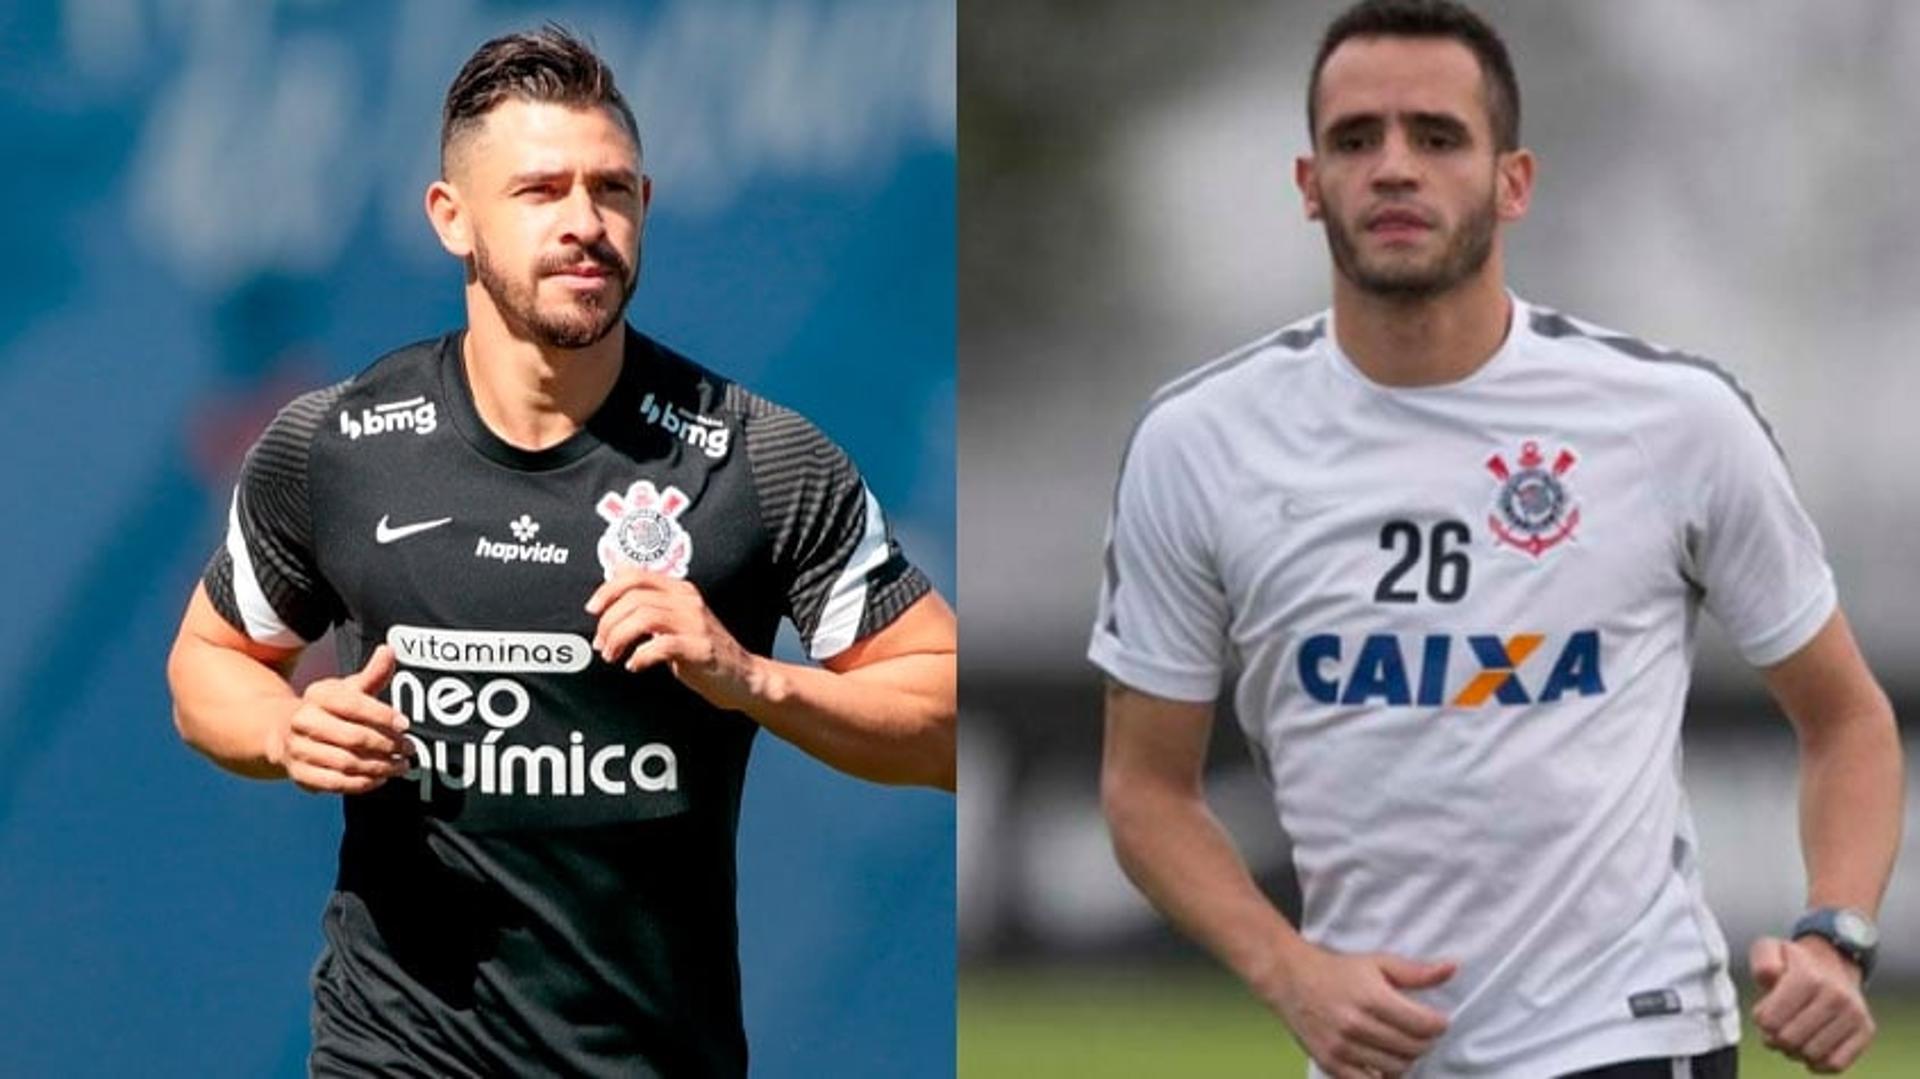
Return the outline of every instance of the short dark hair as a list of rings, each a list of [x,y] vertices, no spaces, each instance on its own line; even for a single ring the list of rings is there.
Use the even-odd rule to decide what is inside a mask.
[[[509,34],[491,39],[479,47],[453,79],[443,105],[440,145],[442,175],[446,172],[449,148],[456,140],[479,126],[487,113],[507,99],[559,104],[577,108],[598,106],[610,109],[621,119],[639,150],[640,136],[634,115],[616,86],[612,71],[588,44],[558,24],[548,23],[536,31]]]
[[[1355,37],[1405,37],[1449,39],[1462,43],[1474,53],[1482,73],[1484,94],[1496,148],[1506,152],[1519,147],[1521,104],[1518,83],[1506,45],[1492,26],[1472,10],[1450,0],[1363,0],[1336,18],[1327,28],[1314,61],[1308,89],[1309,138],[1317,138],[1317,93],[1323,67],[1338,46]]]

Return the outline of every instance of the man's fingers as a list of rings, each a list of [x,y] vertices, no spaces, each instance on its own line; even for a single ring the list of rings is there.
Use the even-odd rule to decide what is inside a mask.
[[[1399,992],[1398,988],[1416,988],[1439,984],[1452,976],[1457,966],[1451,963],[1424,963],[1393,956],[1378,956],[1375,961],[1387,983],[1387,989],[1365,1003],[1369,1014],[1409,1036],[1427,1043],[1445,1033],[1448,1024],[1445,1016]]]
[[[402,755],[412,752],[404,737],[387,728],[340,718],[318,710],[314,710],[298,718],[294,726],[294,744],[306,743],[333,746],[364,756],[375,757]]]
[[[1833,1070],[1835,1051],[1856,1033],[1861,1025],[1858,1016],[1843,1012],[1837,1015],[1804,1040],[1802,1052],[1803,1058],[1816,1070]]]
[[[614,596],[599,614],[594,642],[597,649],[600,645],[605,629],[627,617],[641,606],[645,599],[645,593],[627,591]]]
[[[638,644],[623,665],[629,672],[637,672],[660,663],[677,661],[686,658],[688,649],[684,640],[670,633],[660,633],[651,636]],[[674,672],[678,675],[677,665]]]
[[[294,758],[306,766],[345,776],[388,778],[395,774],[398,763],[388,755],[363,755],[335,746],[315,743],[299,747]]]
[[[396,736],[404,733],[410,725],[406,717],[387,704],[350,688],[343,680],[328,687],[317,684],[309,690],[310,709],[302,709],[308,713],[315,712],[347,722],[359,724]],[[295,718],[296,725],[303,718],[298,712]]]
[[[1786,1024],[1806,1008],[1818,987],[1812,978],[1782,976],[1753,1009],[1753,1021],[1770,1040],[1777,1040]]]
[[[1855,1032],[1840,1045],[1831,1056],[1830,1064],[1834,1071],[1843,1071],[1851,1067],[1870,1046],[1875,1034],[1875,1026],[1869,1021],[1863,1028]]]
[[[1450,962],[1430,962],[1413,960],[1393,955],[1381,955],[1376,957],[1378,966],[1391,985],[1398,989],[1424,989],[1436,987],[1450,979],[1457,970],[1457,964]]]
[[[629,651],[649,638],[668,631],[670,627],[667,618],[660,612],[642,608],[628,613],[617,622],[604,625],[599,634],[599,654],[607,663],[618,663]]]
[[[628,592],[616,598],[600,617],[596,629],[594,644],[595,649],[611,662],[614,657],[607,654],[606,646],[611,628],[642,614],[657,618],[671,618],[674,608],[657,593]]]
[[[1448,1025],[1446,1017],[1435,1011],[1405,997],[1395,993],[1374,1003],[1370,1012],[1397,1031],[1427,1043],[1445,1033]]]
[[[1369,1001],[1365,1005],[1367,1014],[1378,1023],[1368,1028],[1368,1040],[1378,1047],[1411,1060],[1426,1052],[1446,1024],[1444,1018],[1396,994],[1391,997]],[[1409,1029],[1409,1025],[1421,1027],[1418,1031]]]
[[[361,670],[342,679],[361,693],[370,696],[376,695],[384,688],[396,669],[396,661],[392,648],[380,643],[375,649]]]
[[[302,765],[297,767],[290,767],[288,773],[290,779],[297,786],[311,793],[342,794],[364,794],[376,789],[387,780],[382,777],[347,776],[308,766]]]
[[[1810,1056],[1808,1046],[1815,1036],[1842,1016],[1842,1005],[1840,1001],[1822,999],[1817,993],[1809,994],[1807,1004],[1785,1018],[1770,1035],[1779,1048],[1792,1051],[1801,1056]]]
[[[309,753],[290,759],[287,770],[289,777],[298,785],[310,791],[340,793],[364,793],[401,774],[393,765],[365,761],[332,747],[314,746]]]
[[[1777,938],[1763,937],[1755,940],[1750,949],[1750,965],[1756,982],[1763,992],[1771,990],[1785,971],[1787,963],[1784,942]]]

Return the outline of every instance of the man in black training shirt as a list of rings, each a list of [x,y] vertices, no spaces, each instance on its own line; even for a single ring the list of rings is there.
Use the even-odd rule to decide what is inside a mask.
[[[444,247],[466,264],[467,330],[392,352],[352,379],[299,397],[282,411],[249,454],[231,505],[227,535],[191,601],[168,667],[177,723],[186,741],[234,772],[347,796],[338,881],[324,914],[325,947],[314,977],[312,1072],[323,1075],[744,1075],[746,1063],[736,945],[734,840],[749,743],[762,726],[838,769],[877,781],[953,788],[954,616],[893,542],[879,506],[845,455],[808,422],[623,326],[650,193],[635,122],[604,64],[579,41],[553,29],[487,42],[449,88],[442,125],[442,177],[428,189],[425,208]],[[300,649],[333,627],[346,674],[295,694],[284,677]],[[783,615],[825,670],[767,659]]]

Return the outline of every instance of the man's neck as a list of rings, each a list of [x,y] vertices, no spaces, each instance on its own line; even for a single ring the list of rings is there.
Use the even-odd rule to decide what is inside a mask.
[[[1333,324],[1338,345],[1366,377],[1385,386],[1415,387],[1442,385],[1466,379],[1492,358],[1502,345],[1509,330],[1512,302],[1497,272],[1483,272],[1443,294],[1415,299],[1390,298],[1366,292],[1336,272]]]
[[[469,303],[469,332],[465,335],[462,359],[477,413],[497,437],[521,449],[538,450],[557,445],[579,431],[610,393],[621,371],[625,340],[624,326],[618,324],[598,342],[578,350],[552,349],[515,335],[506,327],[490,303]]]

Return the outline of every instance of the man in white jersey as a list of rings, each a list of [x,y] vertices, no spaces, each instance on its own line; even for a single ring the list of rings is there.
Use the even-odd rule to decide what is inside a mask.
[[[1903,779],[1895,720],[1848,631],[1814,527],[1796,501],[1779,451],[1745,394],[1718,368],[1523,302],[1505,290],[1501,230],[1527,210],[1535,159],[1518,145],[1519,93],[1503,43],[1477,15],[1442,0],[1368,0],[1329,26],[1308,91],[1312,152],[1295,167],[1308,216],[1325,223],[1334,269],[1334,306],[1171,383],[1147,408],[1122,464],[1091,658],[1109,675],[1102,796],[1120,861],[1143,893],[1277,1011],[1323,1074],[1511,1077],[1733,1075],[1740,1021],[1725,942],[1703,898],[1695,837],[1679,782],[1679,731],[1698,609],[1713,613],[1764,680],[1798,732],[1809,913],[1779,938],[1754,943],[1755,1024],[1769,1046],[1822,1072],[1846,1069],[1874,1037],[1861,986],[1873,960],[1873,919],[1898,845]],[[1204,800],[1202,765],[1217,693],[1236,669],[1235,706],[1293,848],[1305,904],[1297,931],[1261,893]]]

